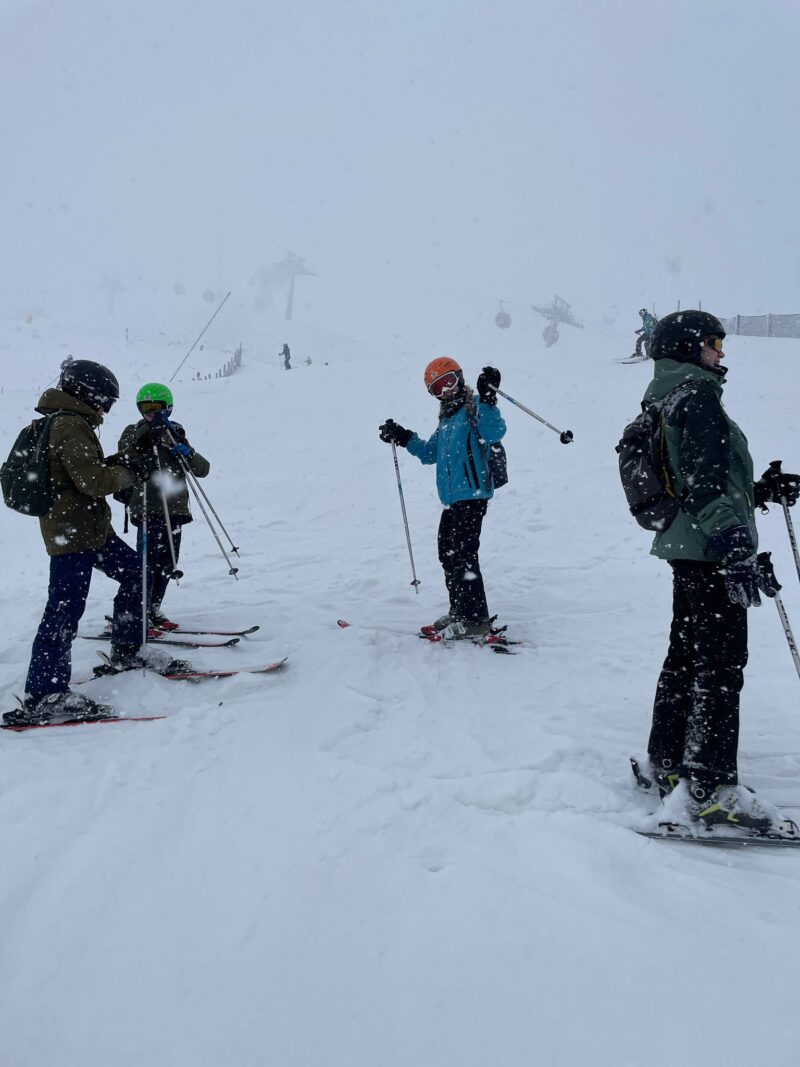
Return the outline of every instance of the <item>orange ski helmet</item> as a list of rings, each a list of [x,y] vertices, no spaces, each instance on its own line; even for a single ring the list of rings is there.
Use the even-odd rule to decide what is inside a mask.
[[[426,388],[430,391],[431,387],[436,380],[450,373],[463,374],[462,369],[458,363],[450,357],[437,357],[430,362],[427,366],[424,373],[424,380]]]

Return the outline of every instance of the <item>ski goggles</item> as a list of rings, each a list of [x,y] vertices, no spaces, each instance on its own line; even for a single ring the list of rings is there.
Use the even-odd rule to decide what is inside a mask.
[[[429,385],[428,390],[434,397],[440,398],[446,393],[450,393],[458,386],[459,380],[459,376],[457,372],[453,371],[449,371],[437,378]]]
[[[108,414],[115,403],[117,398],[105,398],[100,401],[99,405],[104,413]]]
[[[723,350],[723,338],[716,336],[711,336],[704,339],[704,344],[707,346],[712,348],[718,352]]]
[[[143,414],[152,413],[166,409],[167,405],[161,401],[142,401],[137,405],[139,411]]]

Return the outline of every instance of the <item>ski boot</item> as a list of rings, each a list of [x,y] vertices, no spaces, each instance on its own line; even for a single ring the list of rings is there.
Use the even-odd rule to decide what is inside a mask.
[[[161,610],[160,605],[152,605],[148,614],[148,621],[150,626],[157,630],[169,632],[179,629],[179,624],[173,622],[166,617]]]
[[[19,708],[2,716],[4,724],[8,726],[29,726],[83,722],[116,717],[114,709],[107,705],[99,704],[87,696],[67,690],[66,692],[52,693],[39,698],[28,696],[23,700],[18,699]]]
[[[422,626],[420,629],[420,634],[426,637],[434,637],[455,621],[451,614],[446,614],[435,620],[432,624]]]
[[[193,672],[194,666],[187,660],[170,658],[163,653],[159,654],[149,651],[145,657],[141,653],[141,646],[135,645],[112,646],[111,654],[107,656],[101,653],[104,662],[92,670],[96,678],[139,669],[148,670],[163,675],[168,675]]]
[[[784,817],[780,811],[768,802],[763,800],[751,788],[736,784],[719,784],[711,787],[697,780],[681,779],[670,795],[665,798],[661,823],[687,826],[694,833],[701,835],[723,828],[736,832],[740,836],[762,836],[800,840],[800,831],[793,821]]]

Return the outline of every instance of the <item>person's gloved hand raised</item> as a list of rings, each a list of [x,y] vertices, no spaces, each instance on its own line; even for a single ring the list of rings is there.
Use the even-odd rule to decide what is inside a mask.
[[[730,601],[744,608],[761,605],[759,592],[762,582],[762,574],[748,527],[742,524],[722,531],[709,539],[708,546],[710,553],[720,558],[719,566]]]
[[[194,455],[194,450],[185,442],[179,442],[172,446],[169,450],[171,456],[175,457],[179,456],[189,461]]]
[[[501,380],[501,374],[499,370],[490,366],[486,366],[482,370],[477,380],[477,391],[482,402],[492,405],[496,404],[497,400],[497,396],[495,389],[499,387]]]
[[[391,419],[387,419],[379,428],[379,435],[381,440],[386,443],[395,444],[405,448],[413,435],[413,431],[408,430],[395,422]]]
[[[781,461],[773,461],[754,486],[754,495],[756,506],[762,506],[769,502],[780,504],[785,500],[788,507],[794,506],[800,496],[800,475],[781,471]]]

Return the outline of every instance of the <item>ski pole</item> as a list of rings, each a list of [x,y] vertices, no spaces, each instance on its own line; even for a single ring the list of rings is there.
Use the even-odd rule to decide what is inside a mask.
[[[567,445],[573,441],[574,436],[571,430],[567,430],[561,431],[545,419],[497,387],[489,385],[495,392],[546,426],[559,435],[560,442]]]
[[[233,554],[239,555],[239,549],[234,543],[208,497],[183,456],[178,455],[177,457],[186,477],[188,484],[194,483],[195,490],[195,496],[197,496],[197,491],[199,491],[218,523],[220,528],[229,542]],[[178,443],[172,433],[168,425],[167,430],[167,436],[173,446]]]
[[[227,554],[214,526],[192,481],[187,478],[187,485],[194,496],[197,503],[210,529],[229,568],[229,574],[238,580],[238,568],[233,566],[230,559]]]
[[[776,592],[774,596],[775,602],[794,663],[799,678],[800,676],[800,658],[794,637],[786,611],[779,593]]]
[[[171,524],[165,490],[163,485],[163,481],[160,477],[159,484],[168,541],[172,562],[172,572],[170,577],[178,583],[179,579],[183,577],[183,572],[178,569]],[[159,476],[163,475],[158,452],[158,448],[154,444],[153,451]]]
[[[192,345],[168,381],[171,383],[203,336],[208,328],[211,324],[232,293],[229,291],[225,296]]]
[[[792,520],[790,514],[786,498],[782,496],[781,501],[788,532],[789,539],[793,554],[796,568],[799,581],[800,579],[800,556]],[[782,460],[770,461],[769,467],[779,473],[781,472]]]
[[[775,600],[776,606],[797,673],[800,679],[800,657],[787,613],[779,593],[782,587],[775,574],[770,552],[763,552],[758,554],[757,561],[762,580],[759,584],[764,594]]]
[[[144,661],[147,643],[148,629],[148,607],[147,598],[148,586],[147,577],[148,555],[147,494],[147,481],[145,480],[142,487],[142,547],[141,557],[142,567],[142,646],[143,674],[147,673]]]
[[[417,578],[416,574],[406,510],[397,454],[396,445],[392,441],[392,450],[398,488],[405,531],[413,578],[410,584],[415,587],[415,591],[418,596],[420,582]]]

